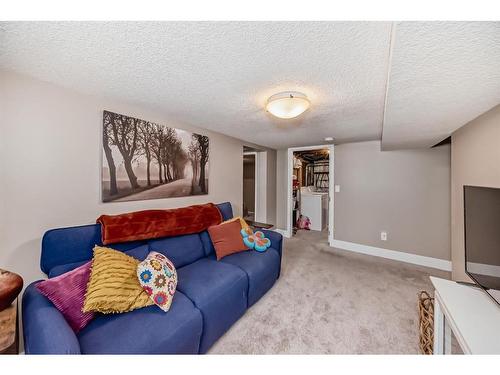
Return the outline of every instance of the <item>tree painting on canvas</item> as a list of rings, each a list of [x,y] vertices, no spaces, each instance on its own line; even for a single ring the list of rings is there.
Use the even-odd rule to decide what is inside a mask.
[[[103,111],[103,140],[102,177],[102,202],[119,201],[143,200],[207,194],[208,188],[209,140],[207,136],[201,135],[112,112]]]

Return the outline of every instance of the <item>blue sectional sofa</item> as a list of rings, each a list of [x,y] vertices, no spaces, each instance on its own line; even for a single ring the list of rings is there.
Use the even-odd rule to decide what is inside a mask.
[[[151,250],[157,251],[167,255],[178,269],[178,286],[170,311],[165,313],[155,305],[122,314],[98,315],[79,333],[75,334],[61,314],[48,299],[39,293],[35,286],[36,282],[28,286],[23,295],[22,313],[25,353],[30,354],[187,354],[204,353],[255,303],[272,287],[280,274],[282,247],[282,236],[272,231],[264,231],[272,244],[266,252],[248,251],[231,255],[217,261],[208,232],[196,234],[117,244],[109,246],[143,260]],[[94,245],[101,245],[101,228],[99,224],[49,230],[42,239],[41,270],[51,278],[73,269],[91,259]],[[225,221],[233,216],[230,202],[217,205]]]

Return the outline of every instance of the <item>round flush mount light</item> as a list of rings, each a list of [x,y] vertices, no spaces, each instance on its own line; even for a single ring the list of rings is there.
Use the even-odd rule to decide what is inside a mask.
[[[266,106],[266,110],[276,117],[284,119],[289,119],[294,118],[300,115],[308,109],[310,105],[310,102],[305,94],[298,92],[292,91],[288,91],[275,94],[268,99]]]
[[[334,140],[334,138],[332,137],[325,137],[324,140],[328,142],[330,142]]]

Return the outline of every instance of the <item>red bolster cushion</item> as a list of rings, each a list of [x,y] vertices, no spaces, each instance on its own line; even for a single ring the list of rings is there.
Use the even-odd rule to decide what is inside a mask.
[[[219,210],[216,205],[212,203],[197,205],[182,208],[161,210],[147,210],[115,215],[101,215],[96,221],[102,225],[102,243],[105,245],[113,243],[117,243],[156,238],[197,233],[204,231],[211,226],[220,224],[223,218]]]

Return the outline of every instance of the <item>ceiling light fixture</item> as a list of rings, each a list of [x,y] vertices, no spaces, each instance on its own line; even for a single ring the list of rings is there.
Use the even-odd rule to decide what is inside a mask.
[[[308,109],[310,105],[310,102],[305,94],[298,92],[290,91],[285,92],[281,92],[274,95],[269,98],[266,105],[266,110],[276,117],[284,119],[289,119],[294,118],[300,115]]]
[[[332,137],[325,137],[324,140],[328,142],[330,142],[334,140],[334,138]]]

